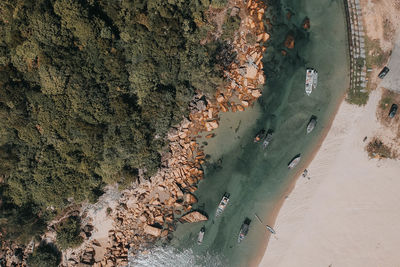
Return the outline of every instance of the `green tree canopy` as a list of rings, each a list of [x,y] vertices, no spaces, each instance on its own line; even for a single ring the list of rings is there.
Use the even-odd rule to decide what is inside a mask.
[[[88,199],[95,201],[105,184],[119,182],[126,184],[135,180],[139,169],[147,170],[146,175],[151,176],[160,165],[160,153],[165,147],[165,135],[169,128],[188,114],[188,104],[197,90],[211,95],[222,82],[222,68],[218,63],[215,56],[221,44],[215,41],[202,42],[211,26],[206,23],[206,12],[210,6],[219,6],[225,1],[198,0],[194,1],[174,0],[123,0],[119,1],[65,0],[3,0],[0,4],[0,125],[0,151],[3,200],[13,210],[31,206],[35,218],[46,219],[56,214],[68,205]]]

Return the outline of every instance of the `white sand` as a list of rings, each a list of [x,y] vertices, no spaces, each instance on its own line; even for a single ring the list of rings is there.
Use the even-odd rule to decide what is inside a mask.
[[[328,134],[316,156],[309,167],[310,180],[300,177],[294,189],[280,211],[275,224],[276,236],[271,237],[265,254],[259,266],[274,267],[311,267],[315,266],[364,267],[389,267],[400,266],[400,162],[393,160],[369,160],[364,148],[369,139],[363,144],[363,137],[381,136],[387,134],[376,120],[376,108],[381,95],[381,90],[376,90],[370,94],[370,100],[365,107],[356,107],[343,102]]]

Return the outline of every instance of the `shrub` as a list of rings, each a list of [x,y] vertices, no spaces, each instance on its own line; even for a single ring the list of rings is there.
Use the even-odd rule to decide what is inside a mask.
[[[57,234],[57,243],[61,249],[64,249],[76,247],[80,245],[83,241],[83,239],[80,235],[81,229],[81,222],[79,217],[75,216],[72,216],[62,222],[58,225],[56,230]]]
[[[46,244],[42,243],[39,247],[35,249],[33,253],[28,257],[27,262],[28,266],[33,267],[52,267],[57,266],[60,262],[60,260],[61,254],[54,245],[50,244]]]

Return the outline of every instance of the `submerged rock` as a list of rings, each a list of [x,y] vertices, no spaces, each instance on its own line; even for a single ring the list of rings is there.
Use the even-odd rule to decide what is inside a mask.
[[[310,29],[310,20],[307,16],[303,21],[302,25],[303,29],[307,30]]]
[[[295,44],[295,39],[293,35],[289,33],[286,37],[285,41],[284,42],[284,46],[288,48],[289,49],[293,49]]]

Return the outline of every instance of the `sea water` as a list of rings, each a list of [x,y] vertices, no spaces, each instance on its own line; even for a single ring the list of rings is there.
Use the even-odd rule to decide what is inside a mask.
[[[268,13],[272,20],[271,37],[263,60],[266,79],[263,95],[254,106],[249,108],[244,112],[222,114],[219,127],[214,138],[203,140],[205,153],[211,156],[205,167],[205,179],[199,183],[199,189],[194,193],[200,201],[193,208],[206,212],[209,218],[208,222],[191,224],[179,224],[171,242],[155,248],[131,262],[132,266],[248,266],[266,245],[268,233],[264,224],[270,224],[270,216],[277,204],[284,198],[288,188],[295,178],[296,171],[303,170],[317,144],[321,141],[322,135],[348,86],[349,79],[347,37],[344,13],[343,0],[274,0],[267,2]],[[305,93],[305,73],[307,67],[317,68],[319,74],[317,87],[309,97]],[[254,135],[262,128],[274,130],[273,140],[265,151],[259,143],[253,143]],[[231,195],[229,204],[223,214],[215,219],[215,210],[225,191]],[[245,218],[251,219],[250,229],[246,238],[239,245],[237,239],[240,228]],[[301,163],[293,170],[288,170],[287,165],[292,158],[300,152],[302,156]],[[311,115],[318,116],[318,122],[313,132],[306,134],[306,127]],[[295,49],[286,49],[283,44],[288,32],[295,37]],[[197,245],[197,235],[203,225],[207,228],[202,245]],[[302,28],[302,23],[305,17],[310,18],[311,28],[307,31]],[[262,224],[254,217],[256,212],[261,219]],[[287,50],[287,55],[282,55],[282,49]],[[312,169],[308,173],[312,180]],[[279,238],[279,232],[273,238]],[[291,15],[288,20],[288,11]]]

